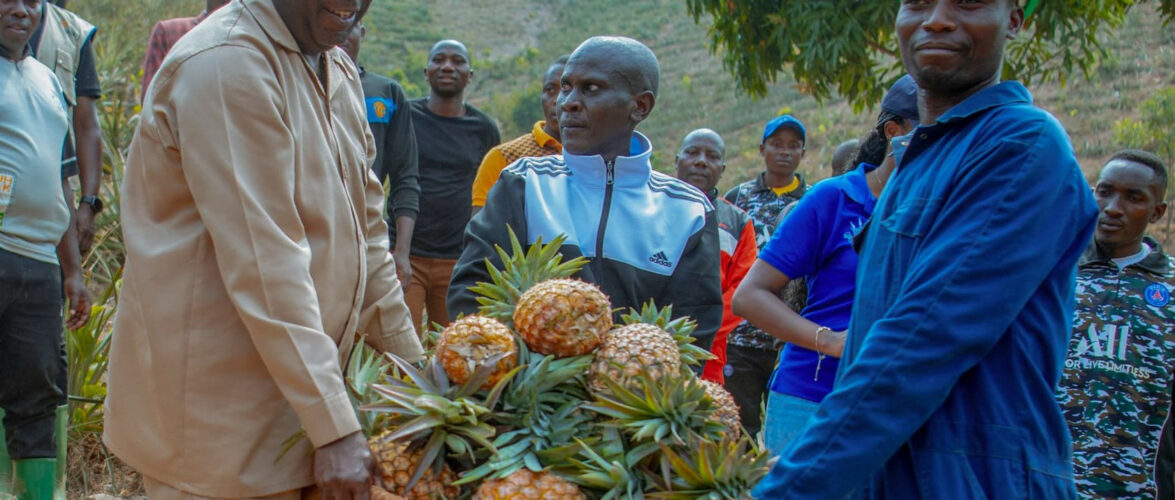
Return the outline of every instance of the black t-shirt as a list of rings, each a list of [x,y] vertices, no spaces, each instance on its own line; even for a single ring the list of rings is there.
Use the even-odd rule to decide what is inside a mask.
[[[452,118],[439,116],[428,110],[426,97],[410,101],[418,151],[421,197],[410,254],[422,257],[456,259],[461,255],[464,229],[470,218],[472,206],[472,186],[478,168],[487,151],[500,143],[500,134],[493,120],[467,103],[465,116]]]
[[[372,167],[381,182],[388,182],[389,188],[387,203],[388,225],[394,228],[396,218],[406,216],[415,219],[419,209],[420,190],[417,146],[412,121],[412,112],[409,108],[407,99],[400,85],[390,78],[369,72],[360,67],[361,77],[367,111],[368,122],[376,143],[377,153]]]

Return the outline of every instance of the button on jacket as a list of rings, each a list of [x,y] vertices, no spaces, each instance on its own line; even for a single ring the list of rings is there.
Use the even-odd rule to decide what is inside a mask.
[[[894,499],[1029,498],[1074,498],[1071,440],[1054,393],[1062,371],[1072,325],[1076,263],[1092,234],[1097,208],[1062,127],[1050,114],[1032,106],[1030,93],[1017,82],[1004,82],[975,93],[929,125],[918,126],[876,208],[860,261],[849,333],[834,390],[824,400],[805,433],[791,444],[762,486],[762,498],[890,498]]]
[[[182,38],[167,56],[147,94],[140,124],[132,143],[123,188],[122,220],[128,259],[113,333],[105,440],[114,452],[145,475],[195,495],[215,497],[256,497],[312,485],[311,450],[360,429],[345,389],[340,365],[360,332],[376,347],[415,360],[421,353],[388,250],[386,225],[381,219],[382,188],[368,168],[376,150],[366,124],[358,71],[341,50],[331,49],[321,59],[326,85],[321,84],[270,0],[243,0],[220,9]],[[309,439],[279,459],[283,442],[304,427]]]

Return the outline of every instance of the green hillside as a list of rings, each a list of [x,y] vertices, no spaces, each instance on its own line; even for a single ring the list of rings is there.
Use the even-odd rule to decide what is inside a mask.
[[[523,133],[538,116],[538,83],[547,62],[573,49],[581,40],[596,34],[621,34],[639,39],[654,49],[662,64],[662,91],[652,117],[639,128],[651,137],[660,154],[655,158],[658,168],[668,171],[677,142],[687,131],[703,126],[715,129],[728,141],[728,166],[723,188],[753,175],[760,167],[757,149],[762,123],[784,110],[798,116],[809,128],[808,154],[801,168],[815,178],[822,178],[832,149],[840,141],[866,133],[876,110],[855,114],[842,100],[820,104],[800,92],[786,75],[759,102],[739,95],[717,57],[708,52],[705,22],[699,27],[687,13],[684,1],[651,0],[578,2],[566,0],[376,1],[368,17],[370,36],[362,57],[370,68],[402,78],[410,93],[419,94],[425,86],[421,72],[429,46],[440,38],[456,38],[468,44],[475,60],[475,80],[467,95],[469,100],[499,120],[505,138]],[[1115,40],[1108,41],[1111,53],[1090,80],[1074,74],[1065,87],[1051,85],[1034,89],[1039,103],[1059,117],[1071,133],[1079,155],[1089,174],[1118,147],[1112,140],[1113,124],[1122,117],[1138,117],[1138,104],[1158,89],[1175,86],[1175,31],[1161,25],[1150,6],[1134,9]]]

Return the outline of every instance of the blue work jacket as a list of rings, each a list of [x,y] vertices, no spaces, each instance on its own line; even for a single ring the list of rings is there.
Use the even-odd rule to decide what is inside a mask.
[[[1018,82],[1004,82],[975,93],[929,125],[916,127],[898,158],[898,167],[877,204],[859,262],[856,293],[849,334],[834,391],[826,397],[806,432],[791,444],[758,491],[759,498],[782,499],[829,498],[958,499],[1074,498],[1071,439],[1054,394],[1063,368],[1075,304],[1075,264],[1092,235],[1097,209],[1063,128],[1050,114],[1033,106],[1030,93]]]

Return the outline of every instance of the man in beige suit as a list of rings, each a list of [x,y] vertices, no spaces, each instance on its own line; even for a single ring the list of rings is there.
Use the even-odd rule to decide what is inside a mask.
[[[123,187],[122,210],[127,262],[111,352],[105,441],[116,454],[143,473],[150,498],[299,498],[304,488],[317,483],[326,499],[367,499],[374,465],[347,397],[341,367],[358,333],[376,348],[414,360],[422,355],[388,249],[387,229],[381,217],[382,188],[368,168],[376,149],[366,124],[358,71],[338,48],[372,0],[234,0],[188,33],[167,55],[147,95],[131,149]],[[310,439],[279,459],[283,442],[302,428]]]

